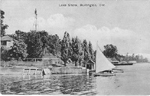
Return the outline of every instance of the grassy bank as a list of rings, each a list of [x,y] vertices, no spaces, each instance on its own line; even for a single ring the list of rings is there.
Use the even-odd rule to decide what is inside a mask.
[[[84,69],[76,67],[53,67],[51,71],[52,74],[79,74],[86,73],[86,69]],[[23,68],[18,67],[20,68],[16,67],[11,67],[3,68],[5,67],[0,67],[0,75],[16,75],[14,74],[18,75],[21,74],[19,75],[23,74]]]
[[[0,74],[5,74],[3,75],[8,74],[6,75],[10,74],[14,75],[12,74],[23,74],[23,69],[25,68],[32,67],[36,67],[42,69],[46,68],[44,67],[48,68],[48,66],[44,66],[43,64],[44,63],[40,61],[38,62],[31,62],[27,61],[29,62],[19,61],[9,61],[7,62],[1,61]],[[75,65],[73,64],[68,64],[67,66],[57,67],[51,66],[51,73],[54,74],[79,74],[86,73],[86,69],[82,69],[82,67],[73,66]]]

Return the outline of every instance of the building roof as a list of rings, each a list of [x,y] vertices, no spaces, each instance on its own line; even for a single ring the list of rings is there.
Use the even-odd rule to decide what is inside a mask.
[[[1,36],[1,41],[12,41],[14,39],[9,36],[3,36],[2,38]]]
[[[89,63],[95,64],[95,62],[91,59],[89,59],[88,62]]]

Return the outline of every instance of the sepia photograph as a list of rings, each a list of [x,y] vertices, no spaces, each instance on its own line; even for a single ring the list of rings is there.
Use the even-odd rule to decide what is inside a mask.
[[[1,30],[0,39],[0,47],[1,51],[0,58],[0,94],[3,95],[86,95],[90,96],[97,95],[150,95],[150,10],[150,0],[0,0],[0,32]]]

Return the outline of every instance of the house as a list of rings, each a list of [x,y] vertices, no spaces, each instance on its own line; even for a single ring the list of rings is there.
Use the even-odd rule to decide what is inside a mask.
[[[8,36],[5,36],[1,37],[1,47],[4,47],[6,49],[10,49],[11,46],[13,46],[13,42],[14,42],[12,37]]]
[[[92,60],[90,58],[86,64],[86,68],[92,70],[96,69],[95,68],[95,62]]]

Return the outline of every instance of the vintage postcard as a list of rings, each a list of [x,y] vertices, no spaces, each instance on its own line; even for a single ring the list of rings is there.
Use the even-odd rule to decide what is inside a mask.
[[[150,95],[150,10],[150,0],[0,0],[1,31],[0,38],[1,42],[0,73],[0,93],[3,95]]]

